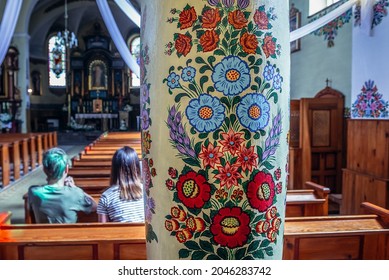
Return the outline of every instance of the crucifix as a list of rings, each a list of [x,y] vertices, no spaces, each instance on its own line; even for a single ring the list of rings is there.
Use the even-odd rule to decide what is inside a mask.
[[[326,87],[329,87],[332,82],[332,81],[327,78],[326,81]]]

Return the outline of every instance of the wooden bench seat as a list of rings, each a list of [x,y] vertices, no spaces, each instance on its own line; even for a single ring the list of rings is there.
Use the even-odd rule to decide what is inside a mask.
[[[286,218],[285,223],[284,242],[283,259],[301,259],[305,260],[320,259],[326,260],[331,259],[389,259],[389,211],[380,207],[365,202],[361,204],[369,212],[375,214],[365,215],[333,216]]]
[[[145,233],[144,224],[91,223],[87,224],[80,224],[44,225],[40,224],[30,225],[2,225],[0,229],[0,259],[6,259],[142,259],[146,258]],[[362,215],[315,217],[286,218],[284,240],[283,259],[377,259],[389,259],[389,215],[388,210],[364,202],[363,206],[369,211],[376,214]]]
[[[88,224],[40,224],[18,225],[2,225],[0,228],[0,259],[9,260],[119,260],[146,259],[145,240],[145,228],[143,223],[90,223]]]
[[[323,216],[328,215],[328,202],[330,189],[318,184],[309,181],[305,183],[305,188],[300,190],[287,190],[286,206],[286,217],[307,216]]]

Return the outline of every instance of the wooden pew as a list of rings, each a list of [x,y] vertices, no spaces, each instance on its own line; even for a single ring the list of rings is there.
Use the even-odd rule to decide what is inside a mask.
[[[389,259],[389,212],[388,210],[366,202],[361,204],[368,212],[374,214],[365,215],[333,216],[286,218],[285,224],[283,258],[288,260],[293,259],[314,260],[321,259],[325,260],[334,259]]]
[[[14,180],[16,180],[20,178],[20,165],[21,161],[20,150],[20,144],[21,144],[19,140],[10,140],[8,141],[0,140],[0,144],[9,144],[9,148],[10,150],[9,152],[11,156],[10,158],[11,160],[9,161],[13,163],[13,169],[12,167],[14,178]],[[7,170],[8,172],[11,170]],[[4,169],[3,172],[5,171]]]
[[[318,184],[309,181],[305,183],[305,188],[300,190],[287,190],[286,207],[286,217],[311,216],[323,216],[328,215],[328,197],[330,189]]]
[[[11,224],[11,218],[12,214],[9,210],[8,212],[0,212],[0,226],[3,225],[7,225]]]
[[[9,260],[119,260],[146,259],[145,240],[145,227],[143,223],[90,223],[86,224],[40,224],[18,225],[4,225],[0,226],[0,259]]]
[[[5,187],[10,183],[10,161],[9,150],[10,148],[8,143],[0,143],[0,155],[2,174],[2,186]]]
[[[0,258],[5,259],[144,259],[146,255],[144,224],[112,223],[88,223],[90,224],[34,225],[4,225],[0,227]],[[286,218],[284,240],[283,259],[384,259],[389,260],[389,214],[388,210],[363,202],[363,206],[372,214],[362,215],[315,217]],[[128,250],[127,255],[121,255],[124,250]],[[132,245],[136,246],[136,252],[132,251]],[[104,241],[107,246],[101,247]],[[120,248],[124,243],[126,247]],[[104,247],[105,253],[101,252]],[[123,250],[119,252],[119,248]]]

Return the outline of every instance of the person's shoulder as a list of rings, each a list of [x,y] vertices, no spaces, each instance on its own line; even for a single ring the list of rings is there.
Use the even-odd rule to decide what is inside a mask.
[[[38,185],[33,185],[28,188],[28,192],[35,192],[40,190],[44,188],[44,186]]]
[[[105,190],[102,194],[102,196],[105,195],[103,196],[108,196],[118,191],[119,190],[119,186],[115,185],[111,186]]]

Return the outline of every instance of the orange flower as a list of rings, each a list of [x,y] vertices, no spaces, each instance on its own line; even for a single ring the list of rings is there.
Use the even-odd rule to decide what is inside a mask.
[[[271,219],[276,217],[277,212],[277,208],[274,206],[270,208],[269,208],[266,213],[266,218],[267,220],[271,220]]]
[[[169,231],[174,231],[178,229],[179,229],[179,224],[177,220],[173,219],[169,220],[166,220],[165,223],[165,228]]]
[[[203,159],[203,164],[205,167],[209,165],[210,167],[215,168],[215,164],[220,164],[220,157],[224,156],[223,155],[223,153],[219,152],[220,147],[216,146],[215,148],[211,142],[210,144],[209,142],[208,147],[202,146],[202,152],[197,156],[201,159]]]
[[[228,22],[232,25],[237,29],[241,29],[247,25],[248,21],[245,17],[244,13],[243,12],[239,10],[235,10],[235,11],[229,13],[228,16]]]
[[[176,49],[178,54],[181,54],[185,56],[190,52],[192,45],[192,41],[190,37],[186,35],[182,34],[177,34],[178,37],[177,38],[175,41],[175,49]]]
[[[263,50],[267,58],[270,56],[275,54],[276,46],[276,44],[274,40],[273,42],[273,37],[268,35],[266,37],[265,35],[264,41],[262,47]]]
[[[184,221],[186,218],[186,213],[184,211],[177,207],[172,207],[171,210],[171,215],[175,218],[176,218],[180,221]]]
[[[191,8],[182,11],[179,16],[179,22],[181,31],[183,29],[190,28],[197,19],[196,11],[195,11],[194,7],[189,7]]]
[[[273,229],[270,229],[267,233],[267,239],[268,237],[269,241],[274,242],[276,240],[277,236],[277,231]]]
[[[204,34],[200,37],[200,43],[203,49],[203,52],[213,51],[216,48],[219,41],[219,35],[214,31],[216,30],[206,30]]]
[[[225,166],[218,167],[218,172],[220,173],[214,176],[214,177],[219,179],[220,181],[220,185],[222,188],[225,184],[228,190],[229,189],[233,186],[237,186],[238,185],[238,181],[237,180],[243,176],[238,172],[238,166],[234,165],[231,166],[228,162],[227,162]]]
[[[215,8],[216,9],[209,9],[203,12],[202,17],[202,27],[211,29],[216,27],[218,23],[221,20],[219,10]]]
[[[246,53],[252,54],[256,53],[257,45],[258,47],[258,42],[256,36],[253,34],[245,33],[241,36],[240,41],[240,43],[243,49]]]
[[[274,228],[274,230],[278,230],[280,227],[281,223],[281,219],[278,217],[276,218],[272,221],[272,228]]]
[[[183,243],[187,241],[192,238],[192,233],[187,229],[182,229],[184,230],[180,230],[176,232],[176,236],[177,240],[181,243]]]
[[[269,230],[270,226],[269,222],[267,221],[261,221],[259,222],[258,222],[255,229],[256,229],[256,232],[261,233],[267,232]]]
[[[205,221],[198,217],[191,217],[186,220],[186,225],[189,230],[194,231],[200,232],[204,230],[205,228]]]
[[[220,143],[223,147],[222,152],[229,151],[232,155],[236,155],[235,154],[240,148],[241,143],[245,141],[244,140],[242,137],[243,133],[236,133],[232,130],[231,129],[227,132],[229,133],[221,133],[223,140],[220,140]]]

